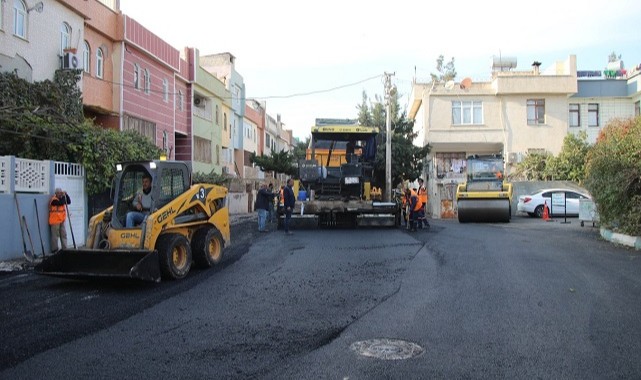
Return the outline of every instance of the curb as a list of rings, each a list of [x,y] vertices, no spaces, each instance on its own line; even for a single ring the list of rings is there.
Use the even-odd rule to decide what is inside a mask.
[[[602,227],[600,230],[600,235],[606,240],[614,243],[623,245],[631,247],[637,250],[641,250],[641,237],[632,236],[614,232],[611,230]]]

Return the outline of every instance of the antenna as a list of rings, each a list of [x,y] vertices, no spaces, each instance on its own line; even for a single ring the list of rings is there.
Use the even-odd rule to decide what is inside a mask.
[[[472,79],[468,77],[467,77],[463,79],[460,84],[460,88],[466,90],[470,89],[472,84]]]

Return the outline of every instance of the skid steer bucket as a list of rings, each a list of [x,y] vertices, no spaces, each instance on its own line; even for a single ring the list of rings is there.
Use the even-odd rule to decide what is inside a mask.
[[[59,252],[49,257],[35,267],[36,273],[51,276],[78,279],[130,279],[155,282],[159,282],[161,278],[158,255],[157,251],[137,250],[120,250],[68,249]]]

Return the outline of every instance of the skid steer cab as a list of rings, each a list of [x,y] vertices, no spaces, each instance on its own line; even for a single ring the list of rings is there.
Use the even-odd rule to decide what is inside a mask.
[[[177,161],[149,161],[118,164],[114,191],[113,206],[92,217],[89,223],[86,246],[78,249],[64,249],[46,259],[35,268],[36,273],[52,276],[80,279],[131,279],[158,282],[163,279],[180,279],[186,276],[193,264],[203,267],[211,267],[223,259],[223,250],[230,242],[229,212],[226,203],[227,188],[209,184],[191,184],[190,169],[186,163]],[[143,181],[148,181],[147,187],[143,190]]]

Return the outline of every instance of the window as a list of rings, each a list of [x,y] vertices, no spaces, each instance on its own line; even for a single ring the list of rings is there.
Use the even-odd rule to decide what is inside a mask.
[[[103,52],[101,48],[96,49],[96,77],[101,78],[103,78],[104,74],[104,59]]]
[[[85,72],[90,73],[90,60],[91,52],[89,43],[86,41],[84,41],[83,60],[83,68]]]
[[[452,124],[457,125],[472,125],[470,124],[478,125],[483,123],[483,119],[482,117],[483,113],[482,102],[480,101],[452,101]]]
[[[220,146],[218,145],[216,145],[216,165],[220,165]]]
[[[163,98],[165,102],[168,102],[169,98],[169,93],[168,95],[169,89],[168,79],[163,79],[163,85],[162,83],[163,89]]]
[[[65,49],[66,49],[70,48],[71,44],[70,39],[71,41],[71,27],[66,23],[62,23],[60,31],[60,55],[62,56]]]
[[[182,170],[175,168],[163,168],[160,178],[159,197],[158,201],[155,205],[156,208],[161,208],[171,201],[175,199],[186,191],[188,187],[183,176]]]
[[[227,113],[224,113],[223,116],[224,125],[222,126],[224,126],[224,130],[227,131]]]
[[[572,127],[579,127],[580,125],[580,105],[578,104],[570,104],[569,107],[569,126]]]
[[[26,4],[21,0],[14,0],[14,35],[26,39],[27,19]]]
[[[588,126],[591,127],[598,127],[599,125],[599,105],[594,103],[590,103],[589,105],[588,103]]]
[[[215,107],[215,121],[216,125],[219,125],[220,123],[220,116],[219,107],[217,104]]]
[[[155,144],[156,142],[156,127],[155,123],[127,115],[124,116],[123,129],[126,130],[134,130],[144,136],[148,138]]]
[[[184,96],[182,90],[179,90],[178,95],[178,109],[181,111],[185,110],[184,109]]]
[[[266,134],[265,137],[265,145],[268,149],[269,148],[271,144],[270,141],[271,136],[268,134]]]
[[[144,84],[145,92],[146,94],[150,94],[151,82],[151,78],[150,71],[147,69],[145,69],[144,72]]]
[[[527,99],[527,125],[540,125],[545,124],[545,99]]]
[[[640,116],[641,114],[641,101],[637,101],[636,103],[635,101],[635,108],[634,115],[636,116]]]
[[[140,89],[140,68],[138,64],[134,64],[134,70],[133,75],[134,73],[133,81],[133,85],[135,89]]]
[[[195,136],[194,139],[194,159],[197,161],[207,163],[212,163],[211,141],[206,139]]]

